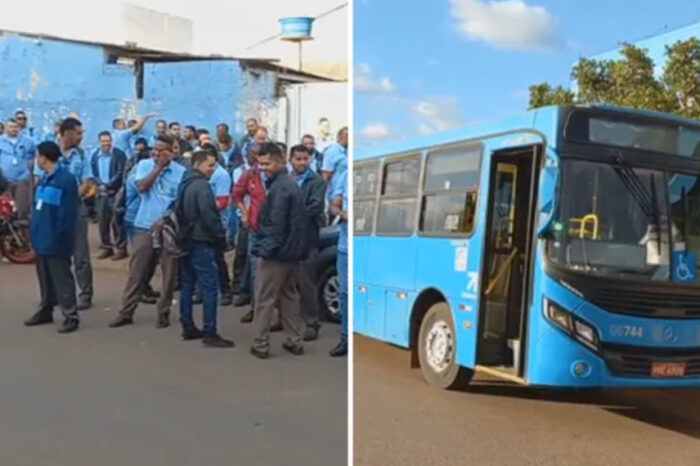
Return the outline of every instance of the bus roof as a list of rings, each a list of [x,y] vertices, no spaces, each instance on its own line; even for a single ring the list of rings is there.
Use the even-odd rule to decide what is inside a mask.
[[[567,105],[543,107],[518,114],[495,122],[483,124],[466,126],[428,135],[378,146],[360,149],[353,152],[353,160],[359,161],[388,155],[422,150],[426,148],[472,139],[508,131],[534,128],[537,117],[547,114],[550,118],[552,113],[558,113],[560,108],[574,107],[579,108],[591,108],[640,115],[667,120],[681,124],[697,127],[700,123],[695,120],[671,114],[655,111],[607,105]]]

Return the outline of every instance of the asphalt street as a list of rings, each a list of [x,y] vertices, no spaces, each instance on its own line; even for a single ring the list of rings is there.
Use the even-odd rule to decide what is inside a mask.
[[[220,309],[220,333],[236,342],[234,349],[209,349],[196,342],[181,342],[176,314],[169,329],[155,329],[155,306],[139,305],[133,326],[109,330],[106,325],[115,315],[126,280],[126,262],[94,261],[96,284],[95,308],[81,314],[81,328],[76,334],[57,335],[58,309],[54,325],[25,329],[22,321],[32,313],[38,301],[38,290],[33,267],[0,263],[0,466],[62,466],[161,465],[166,466],[271,465],[344,465],[347,457],[347,359],[331,359],[327,351],[338,341],[338,325],[325,324],[319,341],[306,345],[306,355],[297,358],[281,350],[282,334],[273,335],[272,358],[263,361],[253,358],[248,351],[252,338],[250,326],[238,323],[246,309],[224,308]]]
[[[423,380],[419,369],[409,369],[408,351],[355,335],[354,372],[354,452],[356,465],[421,465],[549,465],[556,466],[573,465],[700,466],[700,390],[609,390],[583,391],[530,389],[480,377],[467,392],[441,391],[428,386]]]

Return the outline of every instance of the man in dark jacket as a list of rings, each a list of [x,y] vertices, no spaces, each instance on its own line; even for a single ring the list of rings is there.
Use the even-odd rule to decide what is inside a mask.
[[[259,214],[259,240],[254,246],[253,254],[258,260],[256,277],[254,282],[255,296],[255,339],[250,351],[255,357],[264,358],[269,357],[269,332],[275,306],[279,301],[279,314],[287,337],[282,348],[295,355],[303,354],[302,338],[303,322],[300,311],[300,297],[298,289],[298,280],[301,273],[301,263],[307,256],[307,214],[300,189],[294,179],[287,173],[285,157],[281,152],[278,146],[272,143],[264,143],[260,151],[259,162],[267,177],[266,182],[267,193]]]
[[[306,210],[307,231],[307,247],[309,251],[309,255],[303,263],[303,272],[299,278],[299,288],[301,295],[301,305],[302,313],[306,322],[306,330],[304,336],[304,341],[312,341],[317,339],[320,326],[317,299],[317,291],[316,282],[317,278],[315,261],[316,257],[325,204],[325,181],[311,167],[311,156],[309,150],[303,145],[298,145],[291,148],[290,153],[290,163],[293,175],[302,191],[302,196]]]
[[[79,319],[76,307],[75,281],[71,271],[71,258],[75,245],[75,236],[78,219],[79,194],[75,177],[58,163],[62,155],[59,146],[52,142],[42,142],[38,147],[38,156],[36,161],[44,173],[35,191],[30,230],[31,243],[36,253],[36,264],[41,300],[38,311],[24,323],[29,327],[53,322],[53,309],[56,302],[60,307],[64,316],[64,321],[59,333],[71,333],[79,328]]]
[[[217,332],[217,318],[219,283],[219,271],[217,263],[217,255],[225,246],[225,232],[215,198],[209,184],[209,179],[213,174],[218,162],[218,154],[214,148],[205,148],[194,152],[192,159],[193,169],[186,174],[177,200],[176,211],[181,234],[186,241],[188,253],[182,261],[180,307],[180,320],[182,327],[182,339],[187,340],[202,338],[205,346],[225,348],[234,346],[233,342],[222,338]],[[202,296],[203,308],[203,329],[199,330],[194,323],[192,313],[192,297],[196,281]]]
[[[122,232],[125,226],[115,214],[116,207],[115,198],[120,188],[122,187],[127,157],[123,151],[113,146],[112,135],[107,131],[102,131],[99,135],[99,148],[94,151],[91,160],[91,168],[93,177],[98,187],[98,196],[96,202],[96,206],[101,244],[97,259],[103,259],[111,257],[115,260],[121,260],[127,257],[125,236]]]
[[[0,170],[0,194],[2,194],[7,190],[9,186],[9,182],[2,172],[1,168]]]

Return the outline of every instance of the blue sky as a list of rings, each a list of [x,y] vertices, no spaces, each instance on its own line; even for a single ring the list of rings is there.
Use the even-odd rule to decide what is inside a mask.
[[[616,48],[621,42],[632,42],[700,21],[700,3],[696,0],[505,0],[355,0],[354,7],[354,112],[355,147],[364,147],[438,131],[455,126],[492,120],[525,110],[528,102],[528,85],[544,81],[568,85],[571,66],[581,56],[587,57]]]

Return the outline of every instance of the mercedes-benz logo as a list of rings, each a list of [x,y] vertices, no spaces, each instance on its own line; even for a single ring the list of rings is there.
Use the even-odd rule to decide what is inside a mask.
[[[669,343],[673,343],[677,342],[678,338],[678,337],[673,327],[665,327],[663,332],[663,336],[664,340],[665,341]]]

